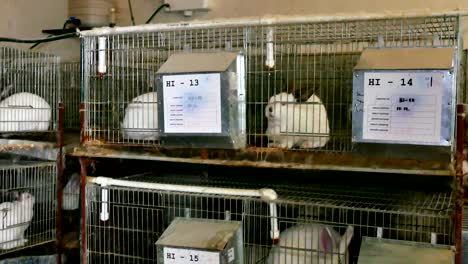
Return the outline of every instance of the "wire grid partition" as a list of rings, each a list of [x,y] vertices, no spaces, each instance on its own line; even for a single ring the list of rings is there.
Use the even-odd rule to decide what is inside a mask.
[[[132,100],[140,95],[156,91],[154,75],[171,54],[181,52],[211,52],[227,50],[241,51],[246,55],[247,123],[248,146],[267,149],[269,137],[267,105],[271,97],[285,91],[294,95],[289,104],[297,105],[306,104],[313,93],[320,100],[309,104],[308,113],[299,118],[307,118],[304,132],[297,123],[288,124],[289,128],[280,128],[283,135],[304,137],[313,139],[322,138],[327,142],[323,147],[307,149],[337,152],[352,151],[351,131],[352,70],[364,48],[371,47],[457,47],[459,40],[459,16],[442,16],[436,17],[399,18],[299,23],[247,24],[238,23],[234,26],[221,27],[215,23],[198,26],[188,26],[148,27],[143,30],[136,28],[126,28],[124,33],[110,31],[83,33],[82,41],[83,45],[82,61],[84,76],[85,129],[86,143],[128,145],[159,145],[161,142],[130,139],[122,132],[121,125]],[[156,98],[148,101],[132,102],[139,104],[141,114],[157,111]],[[144,124],[145,119],[133,121],[133,131],[149,129],[153,131],[158,129]],[[295,106],[284,109],[283,113],[290,117],[301,111]],[[311,122],[318,119],[329,122]]]
[[[52,55],[6,47],[0,47],[0,89],[0,133],[50,132],[58,131],[58,104],[60,101],[60,70],[59,57]]]
[[[65,129],[78,130],[80,129],[80,104],[81,100],[80,95],[81,84],[80,69],[80,62],[65,62],[61,64],[61,77],[63,93],[63,101],[65,110],[64,127]]]
[[[2,217],[0,219],[0,256],[15,251],[55,241],[56,237],[56,218],[57,210],[56,206],[57,180],[57,166],[55,162],[30,161],[10,161],[2,160],[0,163],[0,212]]]
[[[86,219],[87,251],[88,263],[116,262],[121,263],[155,263],[157,258],[155,243],[167,227],[175,217],[186,217],[210,219],[228,219],[243,222],[245,263],[324,263],[322,247],[317,245],[319,240],[317,226],[328,226],[344,237],[347,226],[353,226],[355,232],[345,254],[331,246],[334,254],[340,256],[342,263],[352,263],[358,258],[360,241],[362,236],[376,237],[380,231],[382,237],[395,239],[430,243],[432,234],[436,237],[439,244],[454,245],[453,200],[453,194],[441,192],[417,195],[413,193],[401,191],[392,192],[381,189],[367,189],[351,190],[344,186],[287,185],[278,184],[271,186],[279,195],[276,205],[278,225],[281,232],[278,252],[272,246],[269,205],[257,198],[174,192],[124,187],[104,186],[88,183],[86,190],[87,215]],[[232,187],[237,189],[258,188],[257,184],[237,183],[222,178],[206,179],[171,176],[167,177],[157,177],[145,175],[137,175],[124,179],[144,183],[152,182],[183,185],[219,187]],[[108,208],[109,216],[107,221],[100,221],[102,207]],[[338,263],[336,258],[328,257],[326,263]],[[104,190],[108,195],[104,201],[101,195]]]

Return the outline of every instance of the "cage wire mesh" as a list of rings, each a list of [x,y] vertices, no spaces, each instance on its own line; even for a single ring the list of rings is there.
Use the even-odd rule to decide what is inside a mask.
[[[462,259],[463,257],[462,263],[466,263],[468,260],[468,206],[465,205],[463,209],[463,213],[464,213],[463,217],[462,230]]]
[[[58,130],[58,104],[60,100],[60,72],[59,57],[52,55],[6,47],[0,47],[0,66],[1,70],[0,83],[1,92],[0,111],[0,133],[45,132],[52,132]]]
[[[0,255],[54,241],[56,236],[56,194],[57,168],[55,162],[30,161],[15,161],[1,160],[0,163],[0,228]]]
[[[44,256],[24,256],[15,258],[11,258],[2,260],[0,260],[0,264],[22,264],[26,263],[45,264],[53,264],[57,263],[57,255],[46,255]]]
[[[276,205],[278,226],[281,232],[279,244],[275,247],[271,238],[270,210],[269,205],[258,198],[175,192],[112,186],[101,187],[95,184],[87,184],[86,191],[87,214],[86,219],[87,251],[89,263],[115,262],[122,263],[156,263],[156,248],[155,243],[174,218],[179,217],[242,221],[244,236],[244,263],[355,263],[359,254],[359,247],[362,236],[377,237],[431,243],[431,237],[435,236],[438,244],[454,245],[453,205],[455,200],[452,193],[438,192],[416,195],[410,192],[368,188],[357,189],[341,186],[329,186],[305,184],[275,184],[267,187],[274,189],[279,195]],[[258,184],[235,182],[225,178],[206,179],[174,176],[166,177],[157,177],[146,175],[137,175],[124,179],[143,183],[152,182],[185,185],[248,189],[264,188]],[[346,231],[350,225],[355,229],[350,244],[345,243],[344,251],[335,245],[348,238]],[[333,243],[327,245],[323,240],[322,232],[325,227],[330,231]],[[101,221],[102,206],[109,211],[108,221]],[[103,190],[109,195],[102,199]]]
[[[181,52],[213,52],[225,50],[241,51],[246,55],[247,125],[248,146],[266,148],[272,133],[268,130],[267,107],[271,97],[285,91],[294,95],[288,104],[297,105],[284,108],[283,115],[305,119],[306,126],[292,123],[280,128],[282,135],[312,139],[323,138],[327,144],[320,148],[311,148],[307,150],[316,150],[344,152],[352,150],[351,133],[352,70],[364,48],[372,47],[457,47],[459,40],[459,16],[444,16],[442,17],[400,18],[354,21],[341,21],[287,24],[280,23],[262,26],[235,26],[219,28],[214,25],[194,29],[180,28],[141,33],[133,32],[111,35],[85,35],[82,39],[83,46],[82,61],[84,69],[85,134],[88,143],[131,145],[159,145],[160,142],[131,139],[122,134],[121,125],[129,105],[133,99],[143,94],[156,91],[154,75],[171,54]],[[141,113],[157,111],[156,102],[132,102],[140,104]],[[141,118],[133,123],[133,131],[146,131],[145,120]],[[307,105],[305,114],[299,111],[300,105]],[[318,100],[307,100],[316,94]],[[318,119],[329,122],[314,122]]]
[[[80,95],[81,84],[80,69],[80,62],[65,62],[61,64],[61,69],[62,73],[61,77],[63,93],[64,112],[65,116],[63,125],[65,129],[76,130],[80,130],[80,104],[81,100]]]

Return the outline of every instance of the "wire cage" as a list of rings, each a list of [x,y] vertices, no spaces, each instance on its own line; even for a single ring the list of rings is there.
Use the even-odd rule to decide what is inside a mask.
[[[58,105],[60,101],[60,72],[59,57],[52,55],[23,50],[7,47],[0,47],[1,86],[0,117],[0,133],[5,134],[54,132],[58,130]]]
[[[56,237],[56,218],[57,210],[56,206],[57,182],[57,164],[54,162],[36,161],[16,160],[2,160],[0,162],[0,212],[2,217],[0,221],[0,255],[55,241]]]
[[[188,186],[216,187],[242,189],[263,188],[260,184],[234,182],[226,178],[218,177],[211,178],[179,176],[159,177],[147,175],[137,175],[123,179],[128,182],[117,185],[110,183],[103,186],[89,182],[86,188],[86,246],[88,263],[116,262],[121,263],[156,263],[156,247],[155,243],[174,218],[179,217],[242,221],[244,242],[244,263],[355,263],[359,256],[359,245],[363,236],[377,237],[446,245],[454,245],[454,229],[453,216],[454,198],[451,192],[436,192],[417,195],[408,191],[365,188],[354,190],[342,186],[303,184],[274,184],[269,186],[278,193],[278,199],[271,204],[263,201],[257,197],[251,197],[175,191],[137,187],[135,184],[142,183],[141,187],[153,183],[173,184]],[[274,231],[272,218],[275,219],[280,232],[279,242],[275,247],[272,235]],[[341,247],[327,244],[328,239]],[[323,237],[323,230],[327,230],[329,237]]]
[[[141,28],[125,28],[121,30],[90,31],[83,34],[82,40],[83,46],[82,61],[84,75],[83,80],[85,111],[84,135],[86,144],[135,145],[157,146],[163,143],[157,141],[137,140],[125,136],[121,128],[128,107],[135,104],[131,101],[141,95],[156,92],[155,73],[171,54],[182,52],[213,52],[227,50],[240,51],[246,56],[247,128],[247,146],[267,153],[269,147],[278,147],[268,142],[277,137],[274,126],[269,127],[268,119],[275,102],[280,101],[284,107],[282,113],[290,117],[286,128],[280,127],[282,135],[293,139],[287,148],[299,148],[307,151],[348,152],[353,150],[351,139],[351,110],[353,69],[363,50],[369,47],[459,47],[459,16],[440,16],[436,17],[395,18],[363,20],[311,22],[301,23],[275,21],[250,23],[237,22],[221,27],[218,23],[206,24],[158,26]],[[157,111],[157,98],[153,100],[140,102],[141,114]],[[134,130],[148,131],[144,118],[132,122]],[[284,92],[293,96],[278,95]],[[156,132],[158,127],[149,127]]]
[[[64,112],[65,116],[63,125],[65,129],[74,130],[80,130],[80,88],[81,81],[80,72],[80,62],[63,62],[61,65],[61,79],[62,83],[61,86],[63,90],[63,94]]]
[[[464,263],[468,261],[468,206],[465,205],[463,209],[464,215],[463,214],[462,233],[462,259],[463,257],[462,263]]]

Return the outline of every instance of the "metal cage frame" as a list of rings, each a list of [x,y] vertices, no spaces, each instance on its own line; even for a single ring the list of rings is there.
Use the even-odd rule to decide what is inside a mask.
[[[10,47],[0,47],[1,87],[1,97],[3,103],[1,106],[2,119],[0,123],[2,134],[14,134],[25,135],[42,133],[47,132],[57,132],[59,129],[59,104],[61,100],[60,65],[60,59],[58,56]]]
[[[293,93],[300,104],[307,104],[306,100],[313,94],[317,94],[325,106],[330,128],[328,144],[320,148],[303,149],[309,151],[338,152],[354,152],[351,140],[351,110],[353,68],[363,49],[369,47],[454,47],[460,50],[461,36],[459,30],[460,16],[455,14],[437,16],[328,20],[299,18],[281,19],[263,19],[252,21],[204,22],[189,24],[168,24],[96,30],[82,33],[82,53],[84,109],[83,140],[84,145],[159,146],[160,142],[124,138],[120,128],[127,106],[132,99],[144,93],[155,92],[154,74],[170,55],[177,52],[240,50],[246,55],[247,123],[247,148],[259,150],[263,158],[269,151],[269,134],[267,128],[266,107],[271,96],[283,92]],[[328,136],[320,129],[319,133],[307,131],[305,135],[296,131],[285,133],[292,138],[303,137],[318,138]],[[457,83],[457,99],[461,100],[463,95]],[[455,69],[458,74],[460,54],[456,54],[457,63]]]
[[[0,256],[6,254],[32,247],[56,241],[57,237],[57,179],[58,171],[56,162],[46,161],[22,161],[2,160],[0,167],[0,185],[1,197],[2,227],[0,230]],[[26,192],[34,196],[34,201],[31,208],[29,203],[22,204],[17,195]],[[20,237],[24,234],[23,238]]]
[[[81,92],[80,94],[81,86],[81,81],[80,62],[61,62],[61,76],[63,96],[64,110],[65,114],[64,121],[64,129],[75,130],[80,130],[80,114]]]
[[[412,193],[385,191],[381,188],[355,190],[351,191],[341,186],[285,185],[271,185],[278,195],[276,200],[265,202],[259,197],[234,195],[240,192],[260,188],[262,184],[238,183],[222,177],[215,177],[209,180],[191,179],[184,176],[156,177],[149,175],[139,175],[117,180],[101,177],[88,179],[86,190],[86,231],[83,248],[87,263],[99,263],[104,261],[128,263],[136,262],[147,263],[156,263],[156,240],[175,217],[186,217],[223,220],[227,219],[243,222],[245,263],[266,263],[275,240],[279,238],[280,246],[282,237],[279,232],[283,232],[292,226],[312,224],[327,225],[343,235],[348,224],[354,227],[354,234],[346,255],[352,261],[358,257],[359,243],[362,236],[379,237],[446,245],[454,245],[455,236],[453,219],[454,209],[454,194],[442,192],[416,196]],[[216,190],[220,188],[228,188],[232,194],[210,193],[210,186]],[[322,254],[310,248],[304,254]],[[296,259],[286,263],[296,264],[303,263]],[[330,259],[327,263],[338,263]],[[289,247],[279,247],[287,251]],[[300,240],[301,235],[293,239]],[[203,193],[195,191],[203,189]]]
[[[322,98],[326,106],[335,98],[343,110],[328,115],[345,117],[349,114],[352,74],[347,78],[341,72],[350,73],[362,50],[367,47],[453,47],[457,49],[455,70],[457,78],[456,104],[466,102],[466,93],[462,88],[460,59],[461,51],[460,13],[456,12],[429,16],[424,15],[404,17],[384,16],[380,17],[312,18],[301,17],[279,18],[265,18],[237,21],[220,21],[150,25],[121,28],[107,28],[82,32],[82,96],[82,145],[117,146],[160,146],[160,142],[125,140],[120,135],[120,126],[126,107],[132,99],[143,93],[155,91],[153,75],[169,55],[176,52],[235,50],[242,50],[249,56],[246,71],[248,76],[262,76],[257,78],[247,77],[247,91],[257,91],[264,97],[260,100],[248,98],[247,111],[255,118],[247,117],[250,121],[247,126],[249,151],[253,149],[257,160],[269,161],[282,158],[273,155],[275,150],[268,147],[264,111],[270,95],[282,91],[296,91],[300,102],[305,101],[311,91],[317,92],[321,98],[323,93],[329,93]],[[447,244],[457,246],[457,261],[460,256],[461,242],[461,214],[458,190],[456,194],[433,196],[433,201],[441,199],[452,207],[453,199],[457,198],[455,209],[443,217],[448,224],[441,239]],[[331,141],[326,147],[307,151],[355,153],[351,141],[351,125],[334,120],[346,129],[337,134],[336,125],[331,122]],[[462,180],[460,160],[462,149],[457,147],[457,162],[450,161],[450,168],[443,168],[443,173],[436,170],[409,169],[404,162],[397,164],[398,170],[390,169],[392,173],[404,173],[452,175],[456,164],[457,183]],[[132,155],[127,152],[121,152],[120,157],[191,162],[195,162],[184,154],[175,158],[163,152],[156,151],[161,157],[150,158],[147,152],[143,155]],[[314,60],[308,66],[314,74],[304,80],[296,76],[301,72],[300,56],[319,58],[324,61]],[[422,233],[407,226],[409,233],[403,232],[404,236],[423,238]],[[121,187],[110,186],[105,188],[138,193],[148,193],[146,189],[131,190]],[[363,166],[351,169],[361,171],[376,171],[376,166],[359,164]],[[294,163],[303,168],[312,160],[305,157]],[[92,238],[84,224],[83,227],[82,242]],[[203,159],[216,157],[216,152],[207,154],[201,151],[200,155]],[[297,39],[288,35],[286,29],[296,29]],[[106,48],[98,47],[99,38],[106,38]],[[284,73],[267,67],[272,65],[272,57],[275,67],[285,68]],[[435,212],[425,213],[420,211],[419,216],[430,218]],[[317,169],[330,168],[319,164],[307,167]],[[285,29],[282,38],[275,34],[281,28]],[[311,211],[315,210],[321,203],[312,202]],[[100,249],[108,249],[105,244],[93,244]],[[325,204],[337,210],[341,204]],[[322,86],[307,85],[310,81],[326,85]],[[380,232],[377,226],[370,231],[374,235]],[[109,253],[105,256],[124,257],[123,255]],[[290,54],[298,54],[295,59],[286,59]],[[85,201],[81,201],[82,207],[90,210]],[[83,258],[83,263],[91,258],[87,253]],[[415,216],[411,213],[402,218],[411,219]],[[95,157],[106,157],[105,153],[97,153]],[[324,78],[326,73],[339,78]],[[456,132],[457,145],[460,138],[460,131]],[[258,167],[277,167],[270,165],[260,165],[257,161]],[[288,47],[288,41],[295,44],[294,48]],[[87,170],[82,166],[82,178]],[[420,226],[419,221],[416,216],[414,223]],[[337,34],[335,38],[330,38],[328,34]],[[127,93],[114,92],[127,89]],[[343,170],[341,165],[332,168]],[[278,55],[271,57],[271,50]],[[255,116],[264,121],[256,122]],[[96,206],[100,204],[100,200],[95,200]],[[338,91],[338,96],[334,96],[333,91]],[[226,154],[219,154],[220,157],[226,158]],[[104,224],[95,228],[108,227]],[[271,44],[271,34],[275,43]],[[455,144],[450,151],[455,152]],[[377,171],[387,171],[384,167]],[[82,193],[86,189],[82,183]],[[256,38],[254,32],[260,32]],[[452,212],[456,220],[454,225]],[[253,163],[241,162],[248,165]]]

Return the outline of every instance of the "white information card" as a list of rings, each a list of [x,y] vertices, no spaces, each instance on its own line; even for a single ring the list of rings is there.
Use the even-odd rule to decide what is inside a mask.
[[[364,75],[363,139],[372,140],[424,142],[440,143],[441,131],[442,103],[443,89],[442,85],[444,74],[435,72],[434,73],[410,72],[387,73],[370,72]]]
[[[171,75],[163,76],[164,112],[164,133],[222,133],[221,116],[221,85],[220,74],[214,74],[199,74],[177,75]]]
[[[197,263],[204,264],[220,264],[220,254],[215,252],[200,251],[198,250],[182,249],[165,247],[163,251],[164,251],[164,264],[193,264]]]

